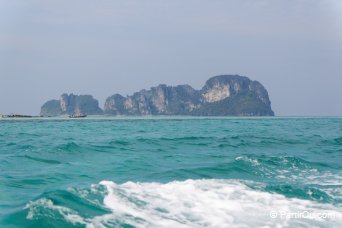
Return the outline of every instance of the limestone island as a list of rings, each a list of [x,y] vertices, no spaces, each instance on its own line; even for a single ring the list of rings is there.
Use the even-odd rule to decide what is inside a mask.
[[[248,77],[236,75],[221,75],[210,78],[205,84],[202,89],[197,90],[188,85],[169,86],[161,84],[148,90],[142,90],[131,95],[125,97],[119,94],[115,94],[107,98],[103,110],[99,106],[99,102],[90,95],[85,95],[63,94],[59,100],[51,100],[45,103],[41,108],[40,116],[81,115],[180,115],[203,116],[275,116],[272,110],[268,92],[260,82],[250,80]]]

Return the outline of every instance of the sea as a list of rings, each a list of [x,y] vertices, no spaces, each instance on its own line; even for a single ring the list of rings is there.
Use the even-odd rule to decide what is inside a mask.
[[[75,119],[63,118],[0,118],[0,227],[193,227],[342,227],[342,118],[338,117],[194,117],[172,116],[148,116],[144,117],[91,117]]]

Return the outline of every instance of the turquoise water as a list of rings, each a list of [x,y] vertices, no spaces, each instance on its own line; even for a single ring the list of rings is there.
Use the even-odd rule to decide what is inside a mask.
[[[0,119],[0,227],[187,227],[256,227],[261,226],[318,227],[342,227],[342,118],[214,118],[158,117],[135,118],[121,117],[101,117],[80,119],[55,118],[47,119]],[[305,212],[301,215],[289,214]]]

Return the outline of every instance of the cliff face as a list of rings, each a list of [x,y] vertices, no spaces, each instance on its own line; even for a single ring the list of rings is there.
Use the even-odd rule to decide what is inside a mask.
[[[205,84],[200,92],[202,97],[203,104],[192,113],[195,115],[207,115],[249,116],[273,116],[274,114],[271,108],[271,103],[267,91],[259,81],[253,81],[246,77],[235,75],[223,75],[210,78]]]
[[[159,85],[148,90],[142,90],[126,97],[116,94],[107,98],[105,103],[104,112],[99,108],[98,101],[89,95],[84,95],[62,94],[59,100],[51,100],[45,103],[41,109],[41,115],[46,116],[52,116],[78,114],[82,114],[93,115],[97,114],[120,115],[191,115],[214,116],[273,116],[274,112],[272,111],[268,93],[261,83],[239,75],[223,75],[210,78],[205,84],[201,90],[196,90],[188,85],[171,86],[163,85]]]
[[[274,114],[271,108],[271,103],[266,89],[258,81],[252,81],[246,77],[235,75],[222,75],[210,78],[205,84],[203,88],[199,91],[194,89],[188,85],[180,85],[175,87],[171,86],[161,85],[153,87],[149,90],[145,90],[135,93],[131,96],[124,97],[118,94],[112,96],[106,99],[104,110],[106,114],[117,115],[206,115],[204,116],[212,115],[221,116],[225,115],[240,116],[273,116]]]
[[[191,87],[187,85],[180,85],[175,87],[163,85],[156,86],[158,87],[153,87],[149,90],[143,90],[125,98],[118,94],[112,96],[108,98],[105,103],[105,113],[109,114],[118,115],[180,115],[184,114],[185,115],[191,112],[194,108],[200,104],[199,96],[199,92],[195,90]]]
[[[103,114],[103,110],[99,108],[99,102],[90,95],[86,95],[62,94],[59,100],[51,100],[45,103],[41,108],[40,115],[45,116],[71,115],[72,114],[85,114],[90,115]]]

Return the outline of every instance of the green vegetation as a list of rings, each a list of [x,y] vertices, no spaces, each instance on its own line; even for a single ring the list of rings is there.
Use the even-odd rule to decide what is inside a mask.
[[[103,114],[103,110],[99,108],[99,102],[90,95],[76,95],[72,94],[68,95],[66,94],[62,94],[59,100],[51,100],[45,103],[41,108],[41,116],[51,116],[68,115],[77,114],[96,115]]]
[[[59,100],[52,100],[45,103],[41,109],[41,115],[46,116],[69,115],[75,114],[98,115],[102,114],[113,115],[186,115],[209,116],[273,116],[274,112],[272,111],[268,93],[261,83],[253,81],[246,77],[237,75],[221,75],[210,78],[205,84],[201,90],[196,90],[188,85],[171,86],[161,85],[153,87],[149,90],[143,90],[135,93],[131,96],[124,97],[119,94],[116,94],[106,99],[104,111],[100,110],[98,101],[90,95],[86,95],[62,94]]]
[[[51,100],[47,102],[41,107],[41,115],[44,116],[57,116],[62,114],[62,110],[60,106],[60,104],[58,100]]]

